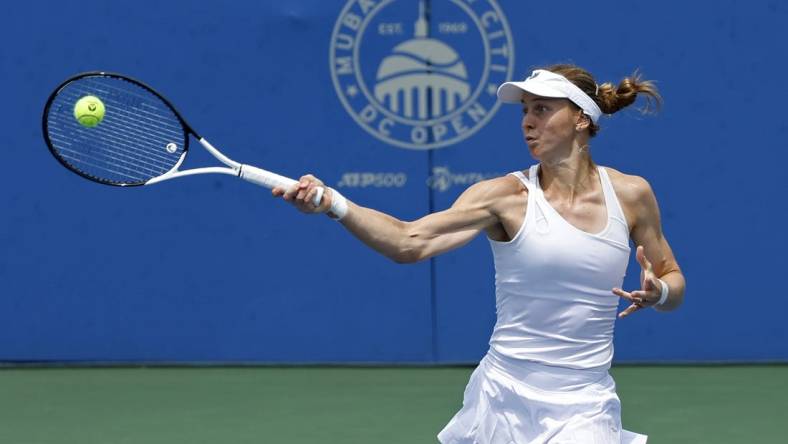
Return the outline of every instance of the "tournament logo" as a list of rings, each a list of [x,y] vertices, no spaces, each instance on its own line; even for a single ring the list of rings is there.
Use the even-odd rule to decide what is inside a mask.
[[[508,23],[495,0],[349,0],[342,10],[333,30],[330,47],[330,65],[333,82],[337,93],[346,110],[361,127],[374,136],[392,145],[412,149],[431,149],[444,147],[466,139],[485,125],[500,106],[496,94],[498,86],[511,78],[514,62],[514,47]]]

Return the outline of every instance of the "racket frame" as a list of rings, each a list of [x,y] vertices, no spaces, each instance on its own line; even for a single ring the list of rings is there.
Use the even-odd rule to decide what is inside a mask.
[[[88,77],[108,77],[130,82],[148,91],[160,99],[173,113],[181,125],[183,132],[183,152],[181,157],[173,168],[162,176],[170,174],[182,164],[189,149],[190,142],[189,138],[190,134],[199,140],[201,138],[185,120],[169,100],[148,85],[140,81],[118,73],[99,71],[87,71],[75,75],[65,80],[55,88],[48,98],[42,115],[42,127],[45,141],[49,150],[56,159],[66,168],[89,180],[103,184],[122,187],[127,187],[147,185],[152,180],[136,182],[118,182],[98,177],[81,170],[65,161],[53,145],[49,135],[48,116],[52,105],[55,99],[64,88],[73,82]]]

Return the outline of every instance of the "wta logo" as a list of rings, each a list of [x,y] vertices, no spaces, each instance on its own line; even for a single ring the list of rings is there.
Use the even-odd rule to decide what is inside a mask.
[[[514,61],[514,49],[508,24],[498,5],[492,0],[419,0],[349,0],[342,10],[333,30],[330,48],[330,65],[333,82],[340,100],[347,111],[360,126],[377,138],[395,146],[412,149],[431,149],[444,147],[466,139],[485,125],[495,113],[499,105],[496,95],[498,85],[511,79]]]

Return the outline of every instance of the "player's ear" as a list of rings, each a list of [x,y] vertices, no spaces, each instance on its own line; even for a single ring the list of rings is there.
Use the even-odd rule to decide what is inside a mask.
[[[578,112],[578,117],[576,123],[576,130],[578,131],[582,131],[590,127],[591,122],[590,117],[581,111]]]

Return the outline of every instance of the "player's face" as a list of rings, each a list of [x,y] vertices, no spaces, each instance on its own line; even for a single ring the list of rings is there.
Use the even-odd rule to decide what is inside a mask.
[[[523,110],[522,127],[524,138],[533,157],[537,159],[542,159],[546,156],[552,156],[570,152],[572,148],[572,143],[576,135],[576,127],[578,119],[578,110],[569,100],[560,98],[545,98],[526,93],[523,98]]]

